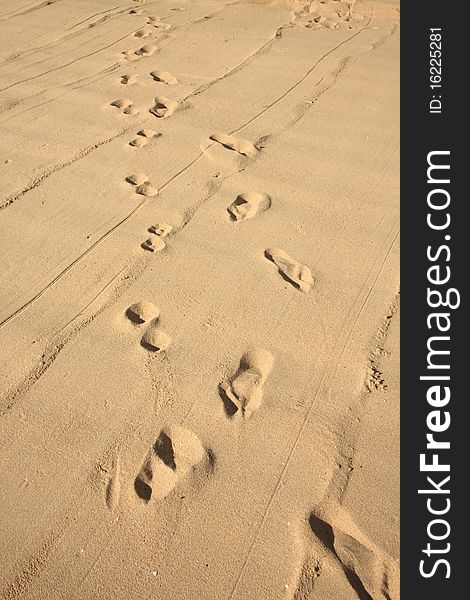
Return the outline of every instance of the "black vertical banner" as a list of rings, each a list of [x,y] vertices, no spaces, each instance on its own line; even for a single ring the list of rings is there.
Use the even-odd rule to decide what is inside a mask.
[[[469,528],[464,512],[468,504],[464,487],[468,478],[466,466],[470,436],[467,432],[466,408],[469,401],[468,386],[464,387],[470,367],[466,345],[468,318],[466,313],[470,255],[468,224],[468,192],[462,184],[470,169],[464,164],[469,154],[463,141],[468,134],[468,107],[463,107],[469,72],[466,45],[468,31],[464,26],[466,7],[454,10],[450,4],[430,1],[402,3],[401,26],[401,147],[402,299],[401,384],[401,599],[447,599],[459,597],[465,587],[467,554],[462,550]]]

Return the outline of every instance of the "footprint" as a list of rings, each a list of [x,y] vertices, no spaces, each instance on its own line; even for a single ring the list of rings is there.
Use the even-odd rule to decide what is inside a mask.
[[[276,248],[270,248],[265,251],[265,256],[277,266],[281,275],[301,291],[306,293],[310,292],[314,284],[314,280],[310,268],[294,260],[283,250]]]
[[[137,137],[129,142],[130,146],[139,147],[145,146],[151,139],[162,136],[162,134],[155,131],[156,130],[144,128],[137,133]]]
[[[273,358],[270,352],[263,350],[253,350],[248,352],[242,357],[238,372],[232,380],[221,384],[220,388],[222,397],[227,415],[231,418],[236,415],[246,419],[250,418],[253,412],[257,410],[261,406],[263,393],[263,386],[273,366]]]
[[[111,102],[111,106],[117,107],[125,114],[131,114],[133,115],[138,114],[139,110],[134,106],[132,100],[126,98],[124,99],[119,99]]]
[[[151,321],[155,319],[159,316],[160,312],[159,308],[154,304],[148,301],[141,301],[131,305],[126,311],[126,316],[133,322],[137,324],[142,324],[142,323]]]
[[[129,12],[130,15],[135,15],[133,16],[140,15],[144,12],[143,11],[142,9],[131,9]]]
[[[153,55],[157,50],[157,45],[153,43],[148,43],[143,46],[139,49],[135,51],[135,54],[139,56],[147,57]]]
[[[124,84],[133,84],[137,81],[137,77],[138,76],[134,75],[125,74],[121,76],[121,83]]]
[[[156,105],[152,108],[150,110],[151,113],[160,118],[166,118],[172,115],[179,106],[178,102],[163,96],[156,96],[155,101]]]
[[[141,38],[145,38],[150,36],[153,32],[153,27],[150,25],[145,25],[145,26],[138,30],[134,33],[134,37]]]
[[[257,155],[258,149],[249,141],[244,139],[240,139],[233,136],[221,133],[215,133],[210,136],[210,139],[219,143],[225,147],[229,149],[233,150],[241,154],[249,157],[253,157]]]
[[[168,31],[172,29],[172,28],[171,24],[163,22],[159,20],[155,20],[151,22],[153,26],[153,27],[159,30],[164,31]]]
[[[129,175],[126,177],[126,181],[131,184],[137,186],[141,185],[142,184],[148,183],[150,180],[149,176],[143,173],[139,172],[137,172],[137,173]]]
[[[139,57],[138,57],[134,51],[129,50],[121,53],[123,59],[129,61],[127,62],[132,62],[138,60]]]
[[[172,225],[161,223],[149,227],[149,232],[161,237],[166,237],[173,229]]]
[[[114,464],[105,489],[105,500],[106,504],[110,510],[114,510],[117,506],[119,502],[120,492],[120,468],[119,457],[116,457]]]
[[[172,341],[171,337],[160,329],[158,329],[156,325],[150,325],[144,334],[142,338],[141,343],[146,349],[155,352],[160,352],[165,350],[171,345]]]
[[[189,475],[197,465],[209,460],[209,455],[197,436],[189,430],[179,426],[163,428],[154,444],[149,450],[134,483],[135,492],[140,499],[147,503],[153,500],[161,500],[168,496],[178,483]]]
[[[318,539],[340,564],[348,581],[360,599],[369,600],[393,600],[399,597],[399,577],[398,568],[393,558],[380,548],[359,529],[350,516],[344,509],[340,508],[334,518],[324,519],[312,513],[309,520],[311,529]]]
[[[155,70],[151,72],[150,73],[150,74],[156,81],[164,83],[168,85],[174,85],[178,84],[178,82],[177,78],[172,75],[168,72],[163,70]]]
[[[257,192],[247,192],[239,195],[236,199],[227,209],[231,216],[232,220],[239,221],[246,220],[254,217],[258,214],[268,210],[271,206],[271,198],[268,194]]]
[[[166,246],[165,242],[158,236],[153,237],[149,238],[142,243],[141,246],[144,249],[151,252],[159,252],[163,250]]]
[[[154,187],[149,183],[144,183],[142,184],[137,186],[135,190],[137,194],[142,195],[148,197],[154,197],[158,195],[158,189]]]
[[[136,173],[126,177],[126,181],[131,184],[135,186],[135,192],[140,195],[148,197],[153,197],[158,195],[158,189],[152,186],[148,176],[142,173]]]

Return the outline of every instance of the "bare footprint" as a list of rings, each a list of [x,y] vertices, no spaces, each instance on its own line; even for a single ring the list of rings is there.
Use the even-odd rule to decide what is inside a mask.
[[[163,21],[154,18],[155,20],[150,21],[150,17],[149,16],[149,21],[153,26],[155,28],[161,31],[168,31],[172,29],[172,28],[171,24],[163,22]]]
[[[133,322],[137,324],[142,324],[142,323],[151,321],[155,319],[159,316],[160,312],[159,308],[154,304],[148,301],[141,301],[131,305],[126,311],[126,316]]]
[[[153,32],[153,27],[150,25],[145,25],[145,26],[138,30],[134,33],[134,37],[141,38],[145,38],[150,36]]]
[[[149,182],[150,180],[149,176],[143,173],[139,172],[126,176],[126,181],[131,184],[137,186],[144,184]]]
[[[149,232],[161,237],[165,237],[174,229],[171,225],[163,223],[159,223],[149,227]]]
[[[206,450],[196,435],[190,431],[180,426],[173,426],[162,430],[154,444],[149,450],[134,483],[135,492],[140,499],[147,503],[153,500],[161,500],[168,496],[178,483],[189,475],[196,466],[209,458]]]
[[[155,352],[159,352],[164,351],[170,347],[172,340],[170,336],[161,330],[155,325],[150,325],[144,334],[142,338],[141,343],[146,349]]]
[[[136,147],[141,147],[146,145],[150,141],[155,138],[160,137],[162,134],[152,129],[144,128],[138,132],[135,138],[129,142],[129,145]]]
[[[253,412],[259,409],[262,403],[263,391],[263,386],[273,366],[273,358],[270,352],[263,350],[252,350],[243,355],[238,372],[234,378],[230,381],[222,383],[220,387],[222,397],[227,415],[231,418],[235,416],[245,419],[250,418]]]
[[[155,70],[149,73],[156,81],[164,83],[168,85],[174,85],[178,84],[178,79],[170,73],[166,71],[162,70]]]
[[[143,46],[139,49],[135,51],[135,54],[139,56],[146,57],[153,55],[157,50],[157,45],[153,43],[148,43]]]
[[[159,252],[163,250],[166,246],[165,242],[158,236],[153,236],[144,241],[141,245],[142,249],[152,252]]]
[[[252,218],[261,213],[267,210],[271,207],[271,198],[268,194],[257,192],[247,192],[239,195],[236,199],[227,209],[232,219],[238,221],[246,220]]]
[[[134,84],[137,80],[137,75],[136,75],[125,74],[121,76],[121,83],[124,84]]]
[[[114,461],[114,463],[105,488],[105,500],[106,504],[110,510],[114,510],[117,506],[119,502],[121,485],[120,482],[120,468],[119,457],[117,456]]]
[[[215,133],[210,136],[210,139],[219,143],[225,147],[229,149],[233,150],[241,154],[252,158],[256,156],[259,150],[249,141],[244,139],[240,139],[233,136],[221,133]]]
[[[178,102],[163,96],[155,96],[155,106],[149,110],[151,113],[160,118],[166,118],[172,115],[179,106]]]
[[[283,250],[276,248],[270,248],[265,251],[265,256],[277,266],[281,275],[301,291],[306,293],[310,292],[314,284],[314,280],[310,268],[294,260]]]
[[[148,176],[142,173],[136,173],[127,176],[126,179],[127,182],[135,186],[135,192],[140,195],[148,197],[153,197],[158,195],[158,189],[152,186]]]
[[[133,104],[132,100],[127,98],[122,99],[118,99],[110,103],[112,107],[113,106],[121,110],[122,113],[127,114],[135,115],[139,113],[139,111]]]
[[[399,598],[399,577],[398,568],[394,560],[382,549],[375,544],[354,522],[351,517],[344,509],[340,508],[332,518],[321,518],[312,513],[309,520],[310,526],[313,532],[324,546],[340,564],[349,583],[355,591],[359,598],[373,600],[393,600]]]
[[[158,195],[158,189],[150,184],[151,183],[144,183],[142,184],[137,186],[135,190],[137,194],[142,195],[146,197],[154,197]]]

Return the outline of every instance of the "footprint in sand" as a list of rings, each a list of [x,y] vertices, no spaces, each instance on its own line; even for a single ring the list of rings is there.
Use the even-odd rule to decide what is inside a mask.
[[[272,203],[271,198],[268,194],[257,192],[249,192],[238,195],[236,199],[227,209],[232,220],[239,221],[250,219],[270,208]]]
[[[117,506],[119,502],[121,485],[120,480],[120,467],[119,458],[118,455],[115,459],[105,487],[105,502],[107,506],[110,510],[114,510]]]
[[[321,518],[314,513],[310,514],[309,523],[312,531],[331,556],[339,563],[349,583],[356,593],[358,598],[373,600],[396,600],[399,596],[399,576],[398,567],[393,558],[371,540],[356,524],[351,517],[344,509],[340,508],[335,513],[334,518]]]
[[[310,268],[294,260],[283,250],[276,248],[270,248],[265,251],[265,256],[276,265],[281,275],[301,291],[306,293],[310,292],[314,284],[314,280]]]
[[[149,227],[149,232],[154,234],[162,238],[167,236],[174,229],[171,225],[163,223],[158,223]]]
[[[161,238],[160,236],[153,236],[142,242],[141,247],[145,250],[151,252],[161,252],[166,246],[165,242]]]
[[[139,301],[129,307],[126,311],[126,317],[134,323],[140,325],[146,322],[152,321],[158,318],[160,313],[160,309],[156,305],[151,302],[147,301]]]
[[[138,497],[146,503],[155,500],[162,500],[171,493],[178,483],[189,476],[197,466],[205,464],[207,470],[209,466],[210,458],[208,451],[204,447],[197,436],[189,430],[179,426],[173,426],[162,429],[155,442],[149,450],[138,473],[134,483],[134,488]]]
[[[145,25],[145,26],[138,30],[134,33],[134,37],[141,38],[143,38],[150,37],[153,32],[153,27],[150,25]]]
[[[170,73],[164,70],[155,70],[150,72],[150,76],[156,81],[169,85],[174,85],[178,84],[178,79]]]
[[[160,352],[164,351],[169,348],[172,342],[172,338],[167,334],[163,331],[158,328],[156,324],[151,324],[148,328],[144,334],[141,341],[142,346],[148,350],[155,352]]]
[[[179,106],[179,103],[176,101],[163,96],[155,96],[155,106],[149,110],[151,113],[160,118],[166,118],[171,116]]]
[[[142,147],[146,145],[150,141],[155,138],[160,137],[162,134],[152,129],[144,128],[138,132],[136,137],[128,143],[130,146],[137,147]]]
[[[135,192],[140,195],[148,197],[153,197],[158,195],[158,189],[151,185],[150,180],[148,176],[142,173],[137,173],[126,176],[126,180],[127,182],[135,186]]]
[[[130,51],[125,51],[121,53],[122,59],[128,62],[132,62],[138,60],[139,58],[134,51],[128,50]]]
[[[215,133],[210,136],[210,139],[219,143],[225,147],[229,149],[233,150],[241,154],[252,158],[256,156],[259,150],[249,141],[244,139],[240,139],[233,136],[221,133]]]
[[[137,80],[137,75],[123,74],[121,77],[121,83],[126,85],[129,84],[134,84]]]
[[[138,56],[147,57],[153,55],[157,50],[157,45],[153,43],[148,43],[143,46],[139,49],[134,52]]]
[[[238,372],[233,379],[220,385],[221,396],[224,404],[227,415],[231,418],[236,416],[245,419],[250,418],[253,412],[257,410],[262,405],[263,390],[263,386],[273,366],[273,358],[270,352],[263,350],[252,350],[243,355]]]
[[[121,110],[122,113],[126,114],[135,115],[139,113],[139,110],[133,105],[133,101],[129,99],[125,98],[123,99],[118,99],[112,102],[111,101],[111,106],[115,107]]]

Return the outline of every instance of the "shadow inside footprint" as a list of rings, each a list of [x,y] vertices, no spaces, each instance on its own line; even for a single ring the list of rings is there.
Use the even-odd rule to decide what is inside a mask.
[[[358,574],[339,556],[335,547],[335,533],[333,528],[331,525],[315,515],[312,512],[308,521],[313,532],[323,544],[334,556],[342,566],[345,575],[349,583],[356,593],[360,600],[375,600],[368,592]]]
[[[162,460],[164,464],[171,468],[172,470],[176,470],[176,466],[173,445],[171,440],[169,436],[162,430],[154,445],[154,450],[156,455]]]
[[[137,325],[142,325],[145,321],[145,320],[139,317],[132,309],[132,307],[129,307],[126,311],[126,317],[133,323]]]
[[[134,482],[134,488],[136,493],[138,497],[146,503],[150,501],[152,494],[152,488],[139,477],[137,477]]]
[[[237,413],[239,409],[235,403],[230,399],[222,384],[219,384],[218,389],[219,395],[222,401],[224,408],[226,414],[228,418],[232,418]]]

